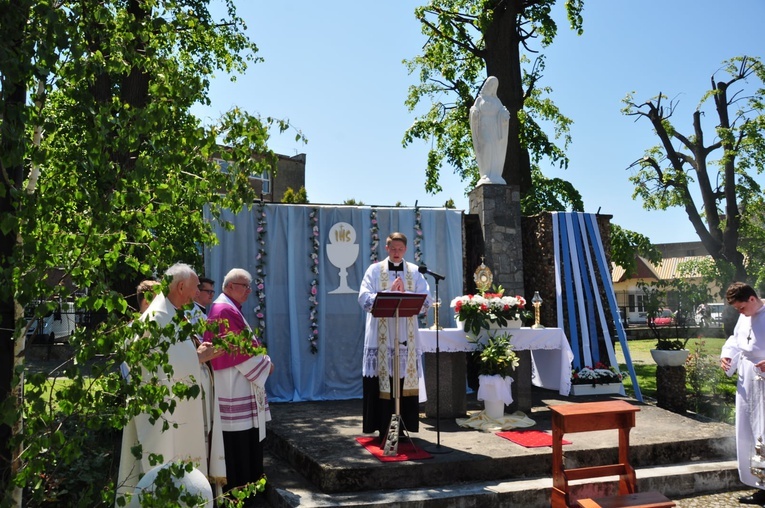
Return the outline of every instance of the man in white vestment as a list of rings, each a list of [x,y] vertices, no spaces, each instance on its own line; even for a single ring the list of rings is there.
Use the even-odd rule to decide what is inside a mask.
[[[217,437],[210,440],[211,447],[207,446],[203,405],[204,394],[194,398],[167,396],[176,403],[173,413],[164,412],[156,422],[152,423],[148,414],[140,414],[133,418],[123,430],[122,447],[118,480],[118,495],[130,494],[137,484],[140,477],[156,465],[149,462],[150,454],[161,455],[161,463],[176,461],[190,461],[214,483],[225,483],[225,460],[219,428]],[[176,318],[179,309],[191,303],[198,290],[198,277],[189,265],[179,263],[169,268],[165,275],[171,279],[167,295],[158,293],[140,319],[146,322],[155,322],[162,330],[161,341],[169,342],[168,363],[173,367],[173,375],[168,375],[161,367],[155,372],[149,372],[141,365],[131,366],[131,382],[154,383],[167,387],[171,395],[173,384],[183,383],[189,386],[201,384],[204,380],[199,363],[208,361],[221,354],[210,344],[203,344],[197,348],[191,338],[181,336],[180,322],[184,319],[182,314]],[[140,444],[141,450],[140,459],[134,455],[132,449]],[[163,431],[165,421],[170,425]],[[146,336],[134,340],[145,340]]]
[[[428,294],[420,313],[426,312],[431,303],[429,285],[415,264],[406,262],[403,258],[407,248],[407,237],[401,233],[397,232],[389,235],[386,241],[387,259],[370,266],[365,273],[359,292],[358,301],[363,310],[367,312],[362,371],[363,377],[363,433],[379,432],[380,439],[385,438],[395,409],[392,388],[394,345],[397,337],[396,328],[398,324],[400,389],[400,407],[401,419],[407,431],[417,432],[419,427],[419,403],[426,400],[422,378],[421,354],[417,316],[397,318],[375,318],[371,313],[378,292],[400,292]]]
[[[736,402],[736,439],[739,477],[743,484],[759,488],[754,493],[740,498],[739,502],[746,504],[765,505],[765,492],[757,484],[758,479],[750,472],[751,457],[755,454],[755,444],[759,438],[765,439],[765,378],[765,331],[765,306],[752,287],[743,283],[735,282],[727,289],[726,299],[740,314],[732,336],[728,338],[721,351],[721,366],[729,377],[738,371]]]
[[[259,481],[263,473],[263,441],[266,436],[266,422],[272,420],[265,389],[265,384],[274,367],[269,356],[265,354],[251,355],[235,350],[211,361],[214,371],[216,389],[219,399],[226,459],[227,479],[226,491]],[[218,333],[206,332],[204,338],[209,343],[216,337],[224,339],[231,334],[238,334],[246,330],[252,331],[242,312],[242,307],[251,293],[252,276],[245,269],[234,268],[225,276],[222,287],[223,292],[212,304],[208,317],[208,323],[218,323]],[[253,335],[252,344],[255,348],[260,346],[259,339]],[[246,500],[246,507],[252,506],[254,499]]]

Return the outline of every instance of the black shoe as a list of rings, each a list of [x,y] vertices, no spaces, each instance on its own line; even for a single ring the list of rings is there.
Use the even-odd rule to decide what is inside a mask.
[[[758,490],[753,493],[749,495],[739,498],[739,503],[746,504],[761,505],[765,504],[765,490]]]

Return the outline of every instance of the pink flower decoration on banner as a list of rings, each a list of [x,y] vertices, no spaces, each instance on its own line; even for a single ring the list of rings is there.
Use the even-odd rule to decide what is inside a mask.
[[[258,299],[258,303],[254,310],[256,319],[255,327],[259,330],[259,338],[264,345],[266,341],[265,331],[266,325],[265,317],[266,295],[265,291],[266,259],[265,241],[267,224],[266,222],[265,203],[261,201],[257,206],[257,215],[258,219],[256,228],[258,249],[256,257],[256,274],[254,282],[254,286],[256,289],[255,295]]]
[[[379,244],[379,234],[377,216],[377,212],[374,208],[370,212],[370,220],[371,224],[370,231],[370,260],[373,264],[378,261],[377,251]]]
[[[312,260],[310,267],[312,273],[317,276],[311,282],[311,286],[308,299],[309,303],[310,334],[308,338],[310,345],[310,349],[313,354],[318,352],[317,342],[319,337],[317,316],[318,298],[318,285],[320,241],[319,240],[318,210],[314,207],[309,214],[309,227],[311,231],[311,237],[309,237],[312,247],[312,251],[308,257]]]

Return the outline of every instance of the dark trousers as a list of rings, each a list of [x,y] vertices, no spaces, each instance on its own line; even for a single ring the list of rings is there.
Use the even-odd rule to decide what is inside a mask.
[[[379,389],[379,377],[363,377],[363,433],[372,433],[378,430],[380,438],[387,434],[391,420],[391,415],[395,413],[395,400],[391,399],[381,399]],[[400,398],[400,415],[406,430],[412,432],[418,432],[419,426],[419,396],[408,396]],[[403,380],[400,380],[400,387],[403,392]]]
[[[224,489],[225,493],[234,488],[259,480],[264,473],[263,462],[263,442],[259,441],[259,428],[253,428],[248,430],[235,432],[223,432],[227,483]]]

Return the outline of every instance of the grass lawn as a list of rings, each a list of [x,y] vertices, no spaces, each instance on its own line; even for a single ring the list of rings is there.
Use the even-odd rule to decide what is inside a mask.
[[[695,338],[690,340],[686,346],[691,352],[686,368],[687,381],[686,387],[689,398],[689,409],[702,415],[713,419],[732,422],[734,400],[736,385],[736,377],[728,378],[719,367],[719,354],[726,340],[721,338]],[[652,339],[628,340],[629,351],[643,398],[650,400],[656,400],[656,366],[649,351],[655,347],[656,341]],[[618,342],[615,346],[616,357],[622,371],[628,372],[623,350]],[[633,384],[630,376],[626,376],[623,381],[627,395],[634,396]]]

